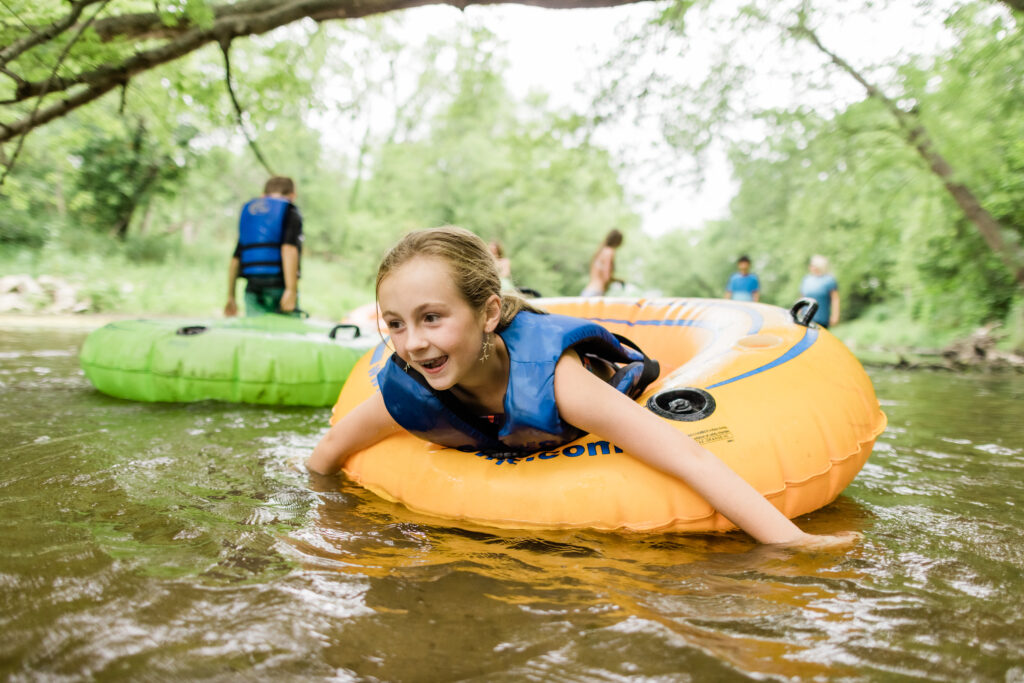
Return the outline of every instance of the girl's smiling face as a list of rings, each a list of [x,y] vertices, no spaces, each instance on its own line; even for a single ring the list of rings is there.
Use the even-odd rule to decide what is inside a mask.
[[[380,309],[398,356],[421,374],[434,390],[445,390],[462,383],[471,383],[475,376],[482,374],[481,349],[485,334],[493,332],[497,324],[497,317],[474,310],[456,288],[449,265],[441,258],[430,256],[417,256],[397,267],[380,282],[378,293]]]

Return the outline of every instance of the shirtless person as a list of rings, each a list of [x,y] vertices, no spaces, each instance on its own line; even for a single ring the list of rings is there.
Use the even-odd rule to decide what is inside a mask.
[[[601,246],[593,256],[590,266],[590,278],[588,283],[581,293],[581,297],[595,297],[604,296],[610,284],[614,279],[614,266],[615,250],[622,244],[623,236],[620,231],[613,229],[606,236]]]

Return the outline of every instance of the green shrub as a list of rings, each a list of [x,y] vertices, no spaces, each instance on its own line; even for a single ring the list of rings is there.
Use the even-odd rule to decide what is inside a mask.
[[[128,261],[132,263],[143,263],[162,264],[172,257],[180,257],[182,253],[181,239],[168,233],[161,234],[130,234],[123,242],[123,252]]]
[[[0,215],[0,244],[13,245],[34,248],[41,248],[50,240],[53,229],[50,223],[36,219],[28,213],[16,210],[4,210]]]

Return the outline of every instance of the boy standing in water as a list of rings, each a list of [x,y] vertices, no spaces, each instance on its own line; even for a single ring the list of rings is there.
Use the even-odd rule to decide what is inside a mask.
[[[296,198],[295,184],[290,177],[274,176],[266,182],[263,195],[246,203],[241,212],[238,241],[229,266],[229,291],[224,313],[229,318],[238,314],[235,293],[238,276],[247,279],[245,293],[246,316],[254,316],[274,313],[295,314],[298,307],[297,289],[302,240],[302,217],[294,202]]]
[[[758,276],[750,272],[751,268],[751,262],[748,256],[744,255],[737,260],[737,272],[733,273],[728,282],[725,293],[725,298],[740,301],[759,301],[760,295],[760,286]]]

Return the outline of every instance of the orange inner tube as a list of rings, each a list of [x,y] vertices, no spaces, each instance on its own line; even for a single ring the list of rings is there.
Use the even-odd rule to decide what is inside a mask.
[[[886,422],[867,374],[849,350],[823,327],[797,325],[789,311],[770,305],[709,299],[572,299],[540,299],[532,302],[549,311],[593,320],[628,338],[661,363],[662,375],[636,400],[668,414],[664,419],[709,449],[792,519],[832,502],[862,468]],[[352,480],[383,497],[421,513],[502,528],[590,528],[608,530],[708,532],[736,528],[681,481],[640,462],[594,433],[553,451],[542,451],[514,460],[483,453],[463,453],[401,433],[352,456],[343,469]],[[340,394],[331,423],[375,391],[374,378],[391,352],[383,342],[359,361]]]

